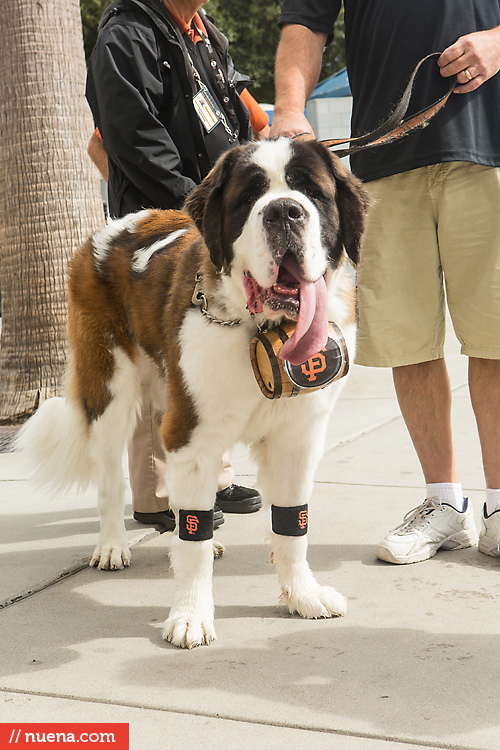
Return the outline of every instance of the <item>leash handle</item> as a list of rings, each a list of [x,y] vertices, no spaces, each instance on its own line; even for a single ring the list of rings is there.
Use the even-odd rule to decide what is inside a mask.
[[[434,116],[443,108],[456,85],[456,76],[452,76],[448,92],[442,97],[427,108],[417,113],[407,120],[404,120],[412,95],[416,77],[422,65],[430,59],[438,59],[442,53],[432,53],[420,60],[413,72],[402,96],[392,113],[384,123],[369,133],[360,136],[343,139],[330,139],[321,141],[326,147],[331,149],[340,158],[362,150],[388,144],[399,140],[415,130],[425,128]],[[309,133],[301,133],[294,137],[298,140],[305,140],[311,137]],[[344,149],[337,149],[333,147],[347,143],[354,144]]]

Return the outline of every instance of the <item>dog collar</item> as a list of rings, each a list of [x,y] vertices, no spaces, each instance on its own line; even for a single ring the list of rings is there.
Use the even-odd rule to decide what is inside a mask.
[[[216,323],[222,326],[235,327],[233,326],[241,325],[242,319],[224,320],[219,318],[212,314],[208,309],[208,301],[202,289],[202,284],[203,278],[201,272],[197,272],[195,278],[195,285],[192,297],[192,304],[200,308],[200,311],[205,318],[210,322]],[[276,325],[276,324],[266,319],[262,324],[257,325],[258,332],[264,334]],[[250,313],[251,317],[255,314]]]
[[[192,298],[192,302],[195,306],[199,306],[202,314],[209,322],[213,322],[223,326],[228,326],[230,327],[240,325],[242,321],[239,319],[227,320],[223,320],[213,315],[208,309],[208,301],[202,289],[202,274],[198,271],[195,278],[195,286]]]

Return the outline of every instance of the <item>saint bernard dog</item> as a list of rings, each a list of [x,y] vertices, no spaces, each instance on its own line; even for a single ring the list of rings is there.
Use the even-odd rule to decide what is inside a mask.
[[[101,534],[89,565],[110,571],[131,564],[124,524],[124,485],[122,458],[143,401],[150,401],[156,409],[167,454],[166,482],[177,525],[169,548],[176,590],[163,635],[170,643],[189,648],[212,641],[215,637],[212,574],[214,551],[224,549],[213,544],[213,507],[222,455],[239,440],[248,445],[258,466],[258,487],[272,511],[271,553],[281,586],[281,600],[290,612],[309,618],[339,616],[345,613],[345,598],[330,587],[318,585],[306,561],[307,506],[312,492],[314,474],[322,454],[328,419],[344,379],[312,393],[281,399],[265,399],[254,374],[250,354],[251,342],[258,332],[287,320],[296,322],[295,331],[284,345],[280,356],[291,363],[302,364],[326,346],[329,319],[342,329],[351,359],[355,349],[355,306],[351,277],[346,268],[346,255],[356,264],[369,199],[360,182],[321,143],[280,138],[236,147],[222,156],[204,181],[189,194],[184,211],[145,210],[111,221],[79,250],[71,264],[69,303],[70,354],[65,397],[48,399],[23,427],[17,442],[32,464],[34,478],[54,492],[97,484]]]

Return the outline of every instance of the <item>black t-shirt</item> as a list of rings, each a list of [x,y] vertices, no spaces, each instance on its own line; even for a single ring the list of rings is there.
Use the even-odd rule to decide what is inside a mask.
[[[500,25],[500,0],[379,0],[344,0],[347,69],[353,97],[352,135],[370,132],[386,119],[401,95],[414,67],[420,59],[433,52],[441,52],[465,34],[493,28]],[[398,143],[364,151],[351,156],[352,170],[364,180],[368,181],[415,168],[445,161],[469,161],[488,166],[500,166],[500,73],[469,94],[452,94],[447,103],[424,130],[417,131]],[[283,0],[280,24],[295,23],[332,36],[333,26],[341,6],[341,0]],[[449,86],[449,80],[442,77],[436,62],[432,60],[424,64],[418,76],[408,115],[425,108],[445,94]]]

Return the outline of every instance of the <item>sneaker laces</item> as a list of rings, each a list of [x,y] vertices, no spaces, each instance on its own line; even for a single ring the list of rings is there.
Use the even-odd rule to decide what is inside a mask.
[[[403,533],[409,533],[420,526],[424,526],[428,516],[432,514],[437,509],[442,507],[439,497],[427,498],[423,503],[407,513],[399,526],[394,529],[394,532]]]

